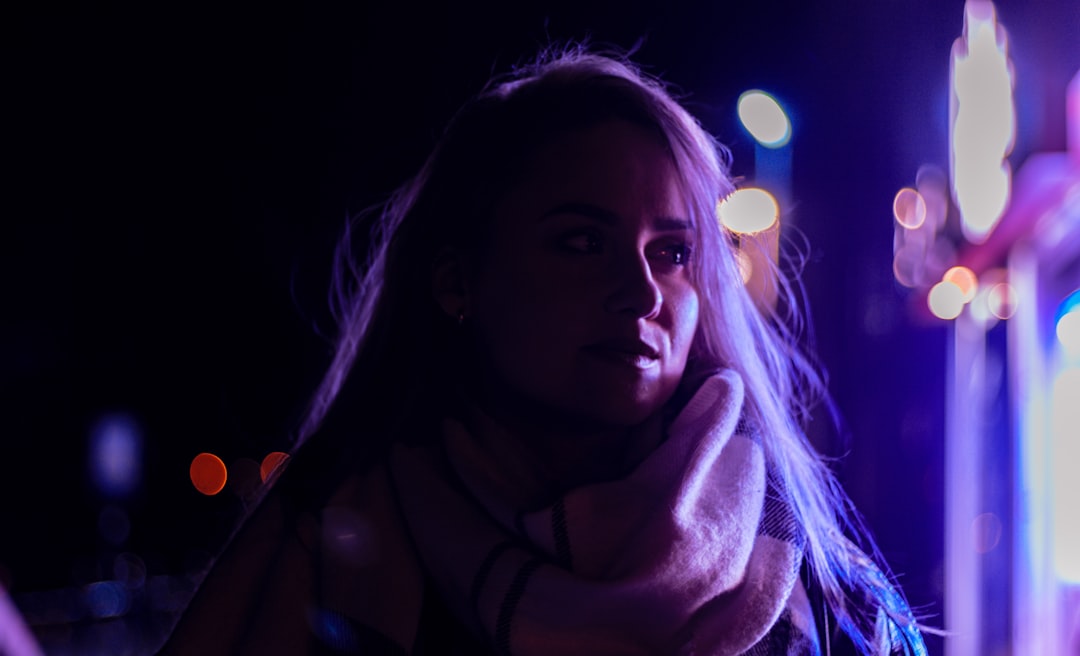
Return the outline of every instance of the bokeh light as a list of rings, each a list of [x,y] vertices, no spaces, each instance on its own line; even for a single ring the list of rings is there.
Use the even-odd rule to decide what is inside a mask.
[[[289,454],[279,451],[275,451],[267,454],[263,459],[260,465],[260,478],[264,483],[270,480],[279,473],[289,460]]]
[[[927,214],[927,206],[922,194],[909,186],[900,190],[894,198],[893,207],[894,217],[899,224],[905,228],[911,230],[917,229],[924,224]]]
[[[779,205],[774,196],[764,189],[750,187],[737,190],[720,202],[717,209],[718,216],[724,226],[733,232],[744,234],[751,234],[767,230],[777,222],[779,215]]]
[[[742,124],[758,143],[766,147],[777,148],[784,146],[789,142],[792,134],[790,121],[783,109],[773,96],[761,90],[750,90],[741,94],[737,102],[737,113]]]
[[[137,422],[127,413],[117,413],[104,416],[95,424],[90,434],[89,463],[91,479],[98,491],[108,498],[121,498],[126,497],[135,491],[141,481],[142,471],[142,437]]]
[[[986,512],[979,515],[972,521],[972,527],[974,542],[974,548],[977,553],[986,553],[992,550],[999,544],[1002,534],[1002,523],[998,516],[993,513]]]
[[[952,58],[953,113],[951,131],[951,153],[954,197],[959,208],[963,232],[968,241],[981,243],[996,225],[1008,205],[1011,188],[1011,167],[1006,158],[1012,150],[1015,134],[1015,115],[1012,92],[1013,82],[1004,29],[998,24],[993,2],[969,2],[965,4],[963,37],[954,43]]]
[[[964,293],[956,284],[949,281],[941,281],[933,286],[928,293],[927,302],[932,313],[939,318],[949,320],[954,319],[960,315],[964,306]]]
[[[1055,330],[1057,338],[1065,352],[1072,357],[1080,356],[1080,290],[1072,293],[1061,306],[1060,315],[1056,323]]]
[[[918,244],[907,243],[894,250],[893,267],[894,278],[897,282],[905,287],[912,288],[920,287],[926,277],[924,262],[925,258],[925,250]]]
[[[1010,284],[1006,282],[995,284],[989,291],[987,297],[987,303],[991,313],[996,317],[1003,320],[1011,318],[1016,312],[1018,301],[1017,293],[1014,287]]]
[[[955,266],[947,270],[941,280],[951,282],[961,289],[963,294],[964,302],[967,303],[974,299],[978,288],[978,281],[976,275],[970,268],[963,266]]]
[[[100,619],[124,616],[131,607],[131,598],[125,586],[117,581],[99,581],[87,585],[84,589],[84,601],[91,617]]]
[[[925,221],[922,228],[936,234],[944,226],[949,205],[949,186],[948,177],[944,170],[935,165],[923,164],[918,170],[916,176],[916,187],[924,203],[926,210]]]
[[[190,478],[194,486],[200,493],[210,496],[218,494],[224,487],[227,481],[227,469],[223,461],[216,455],[204,452],[199,454],[192,460],[189,471]]]
[[[1067,353],[1074,356],[1080,354],[1080,310],[1074,310],[1063,315],[1058,321],[1056,325],[1056,334],[1059,341]]]
[[[1008,277],[1007,271],[1002,267],[991,267],[981,272],[978,279],[978,286],[975,296],[968,304],[968,311],[973,319],[986,330],[990,330],[1000,319],[991,312],[989,297],[991,290],[999,284],[1007,281]]]

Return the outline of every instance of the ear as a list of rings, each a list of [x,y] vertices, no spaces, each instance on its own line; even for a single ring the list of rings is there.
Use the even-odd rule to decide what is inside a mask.
[[[452,319],[458,321],[469,314],[469,301],[465,273],[465,267],[460,251],[452,247],[447,246],[442,248],[436,256],[431,269],[431,287],[434,299],[446,315]]]

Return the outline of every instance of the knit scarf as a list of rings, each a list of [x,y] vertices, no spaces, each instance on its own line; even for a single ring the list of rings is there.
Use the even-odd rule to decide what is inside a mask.
[[[459,422],[447,420],[440,447],[399,447],[392,456],[391,468],[399,503],[423,565],[455,615],[500,654],[530,655],[680,654],[713,655],[817,653],[805,594],[798,579],[803,539],[791,512],[768,475],[761,445],[742,422],[743,383],[737,374],[726,369],[709,376],[667,428],[665,440],[623,479],[579,487],[539,510],[513,508],[495,492],[498,463],[486,461],[473,436]]]

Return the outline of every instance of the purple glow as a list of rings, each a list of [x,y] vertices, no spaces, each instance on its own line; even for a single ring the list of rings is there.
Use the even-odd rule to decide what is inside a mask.
[[[43,653],[19,612],[7,595],[2,586],[0,586],[0,653],[12,656],[43,656]]]
[[[130,495],[139,485],[142,472],[142,438],[140,430],[133,418],[125,414],[115,414],[103,417],[92,430],[90,439],[89,462],[91,479],[98,490],[108,497],[116,498]]]

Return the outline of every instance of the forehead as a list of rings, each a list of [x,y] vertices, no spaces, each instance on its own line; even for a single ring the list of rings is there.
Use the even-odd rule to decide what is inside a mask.
[[[521,180],[508,191],[502,207],[524,204],[542,212],[545,204],[563,202],[586,202],[601,206],[617,214],[642,212],[666,216],[685,216],[686,208],[674,160],[667,146],[656,134],[628,121],[612,120],[560,135],[538,148],[525,169]]]

